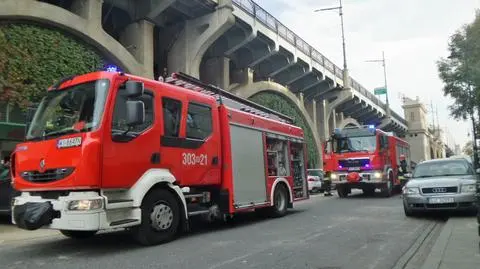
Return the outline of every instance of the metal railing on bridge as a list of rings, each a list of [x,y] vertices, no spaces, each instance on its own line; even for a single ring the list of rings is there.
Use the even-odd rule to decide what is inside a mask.
[[[233,3],[247,13],[271,30],[275,32],[284,39],[299,50],[310,57],[319,64],[332,73],[339,79],[343,79],[343,70],[337,66],[331,61],[306,42],[265,10],[257,4],[251,0],[233,0]],[[354,80],[350,78],[352,88],[367,97],[372,102],[386,111],[386,105],[381,101],[377,97]],[[406,125],[406,121],[395,112],[391,110],[392,116]]]

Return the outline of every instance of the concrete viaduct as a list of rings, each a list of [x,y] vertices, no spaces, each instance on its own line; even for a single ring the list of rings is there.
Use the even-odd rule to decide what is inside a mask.
[[[342,70],[262,8],[250,0],[40,0],[1,0],[0,5],[0,21],[29,21],[61,29],[78,37],[97,48],[99,52],[127,72],[152,78],[158,77],[165,69],[169,72],[182,71],[245,97],[249,97],[264,91],[275,92],[296,106],[311,130],[320,156],[321,142],[337,127],[365,124],[375,124],[388,131],[392,131],[401,136],[405,135],[407,128],[406,120],[394,112],[387,116],[385,104],[351,78],[350,88],[343,87]]]

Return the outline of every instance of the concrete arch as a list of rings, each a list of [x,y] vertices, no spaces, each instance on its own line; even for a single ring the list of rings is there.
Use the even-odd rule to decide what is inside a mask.
[[[359,122],[356,119],[352,118],[344,118],[343,121],[338,124],[338,128],[344,128],[350,126],[354,126],[358,127],[361,126]]]
[[[274,92],[284,97],[297,107],[300,113],[303,117],[311,131],[312,132],[318,155],[319,159],[318,160],[317,166],[321,166],[322,158],[322,146],[320,138],[317,129],[309,115],[304,106],[301,102],[292,92],[282,85],[274,82],[268,81],[260,81],[258,82],[254,82],[247,84],[239,85],[231,89],[230,91],[244,98],[248,98],[258,93],[268,91]]]
[[[56,27],[74,35],[80,38],[97,49],[102,55],[109,58],[126,72],[138,75],[145,75],[149,73],[134,57],[125,47],[104,31],[101,27],[101,13],[96,14],[97,17],[94,16],[95,11],[89,10],[90,13],[86,14],[82,17],[60,7],[46,3],[37,1],[25,1],[8,0],[4,1],[0,1],[0,20],[11,20],[30,21]],[[101,11],[101,2],[99,2],[100,8]]]

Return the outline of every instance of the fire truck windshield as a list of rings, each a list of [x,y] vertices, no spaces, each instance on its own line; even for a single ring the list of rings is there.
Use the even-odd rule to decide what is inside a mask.
[[[102,79],[102,80],[93,81],[72,86],[64,89],[49,91],[40,103],[29,128],[26,137],[27,140],[42,140],[67,134],[91,131],[99,127],[100,122],[104,109],[105,102],[109,86],[109,80]]]
[[[357,152],[371,152],[375,151],[376,147],[376,136],[372,135],[373,136],[366,136],[346,137],[338,138],[334,140],[334,153]]]

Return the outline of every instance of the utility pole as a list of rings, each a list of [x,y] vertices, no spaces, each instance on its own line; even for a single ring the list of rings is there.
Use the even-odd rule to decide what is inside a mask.
[[[389,90],[388,89],[387,80],[386,65],[385,54],[383,50],[382,53],[382,59],[374,60],[369,60],[365,62],[378,62],[382,63],[384,76],[384,84],[386,99],[386,111],[387,117],[390,117],[390,111],[388,94]]]
[[[342,76],[343,78],[344,88],[349,89],[350,87],[350,79],[347,64],[346,48],[346,44],[344,28],[343,9],[342,0],[339,0],[339,6],[314,10],[314,12],[328,11],[331,10],[338,10],[341,21],[341,30],[342,40],[343,60],[343,71]]]

